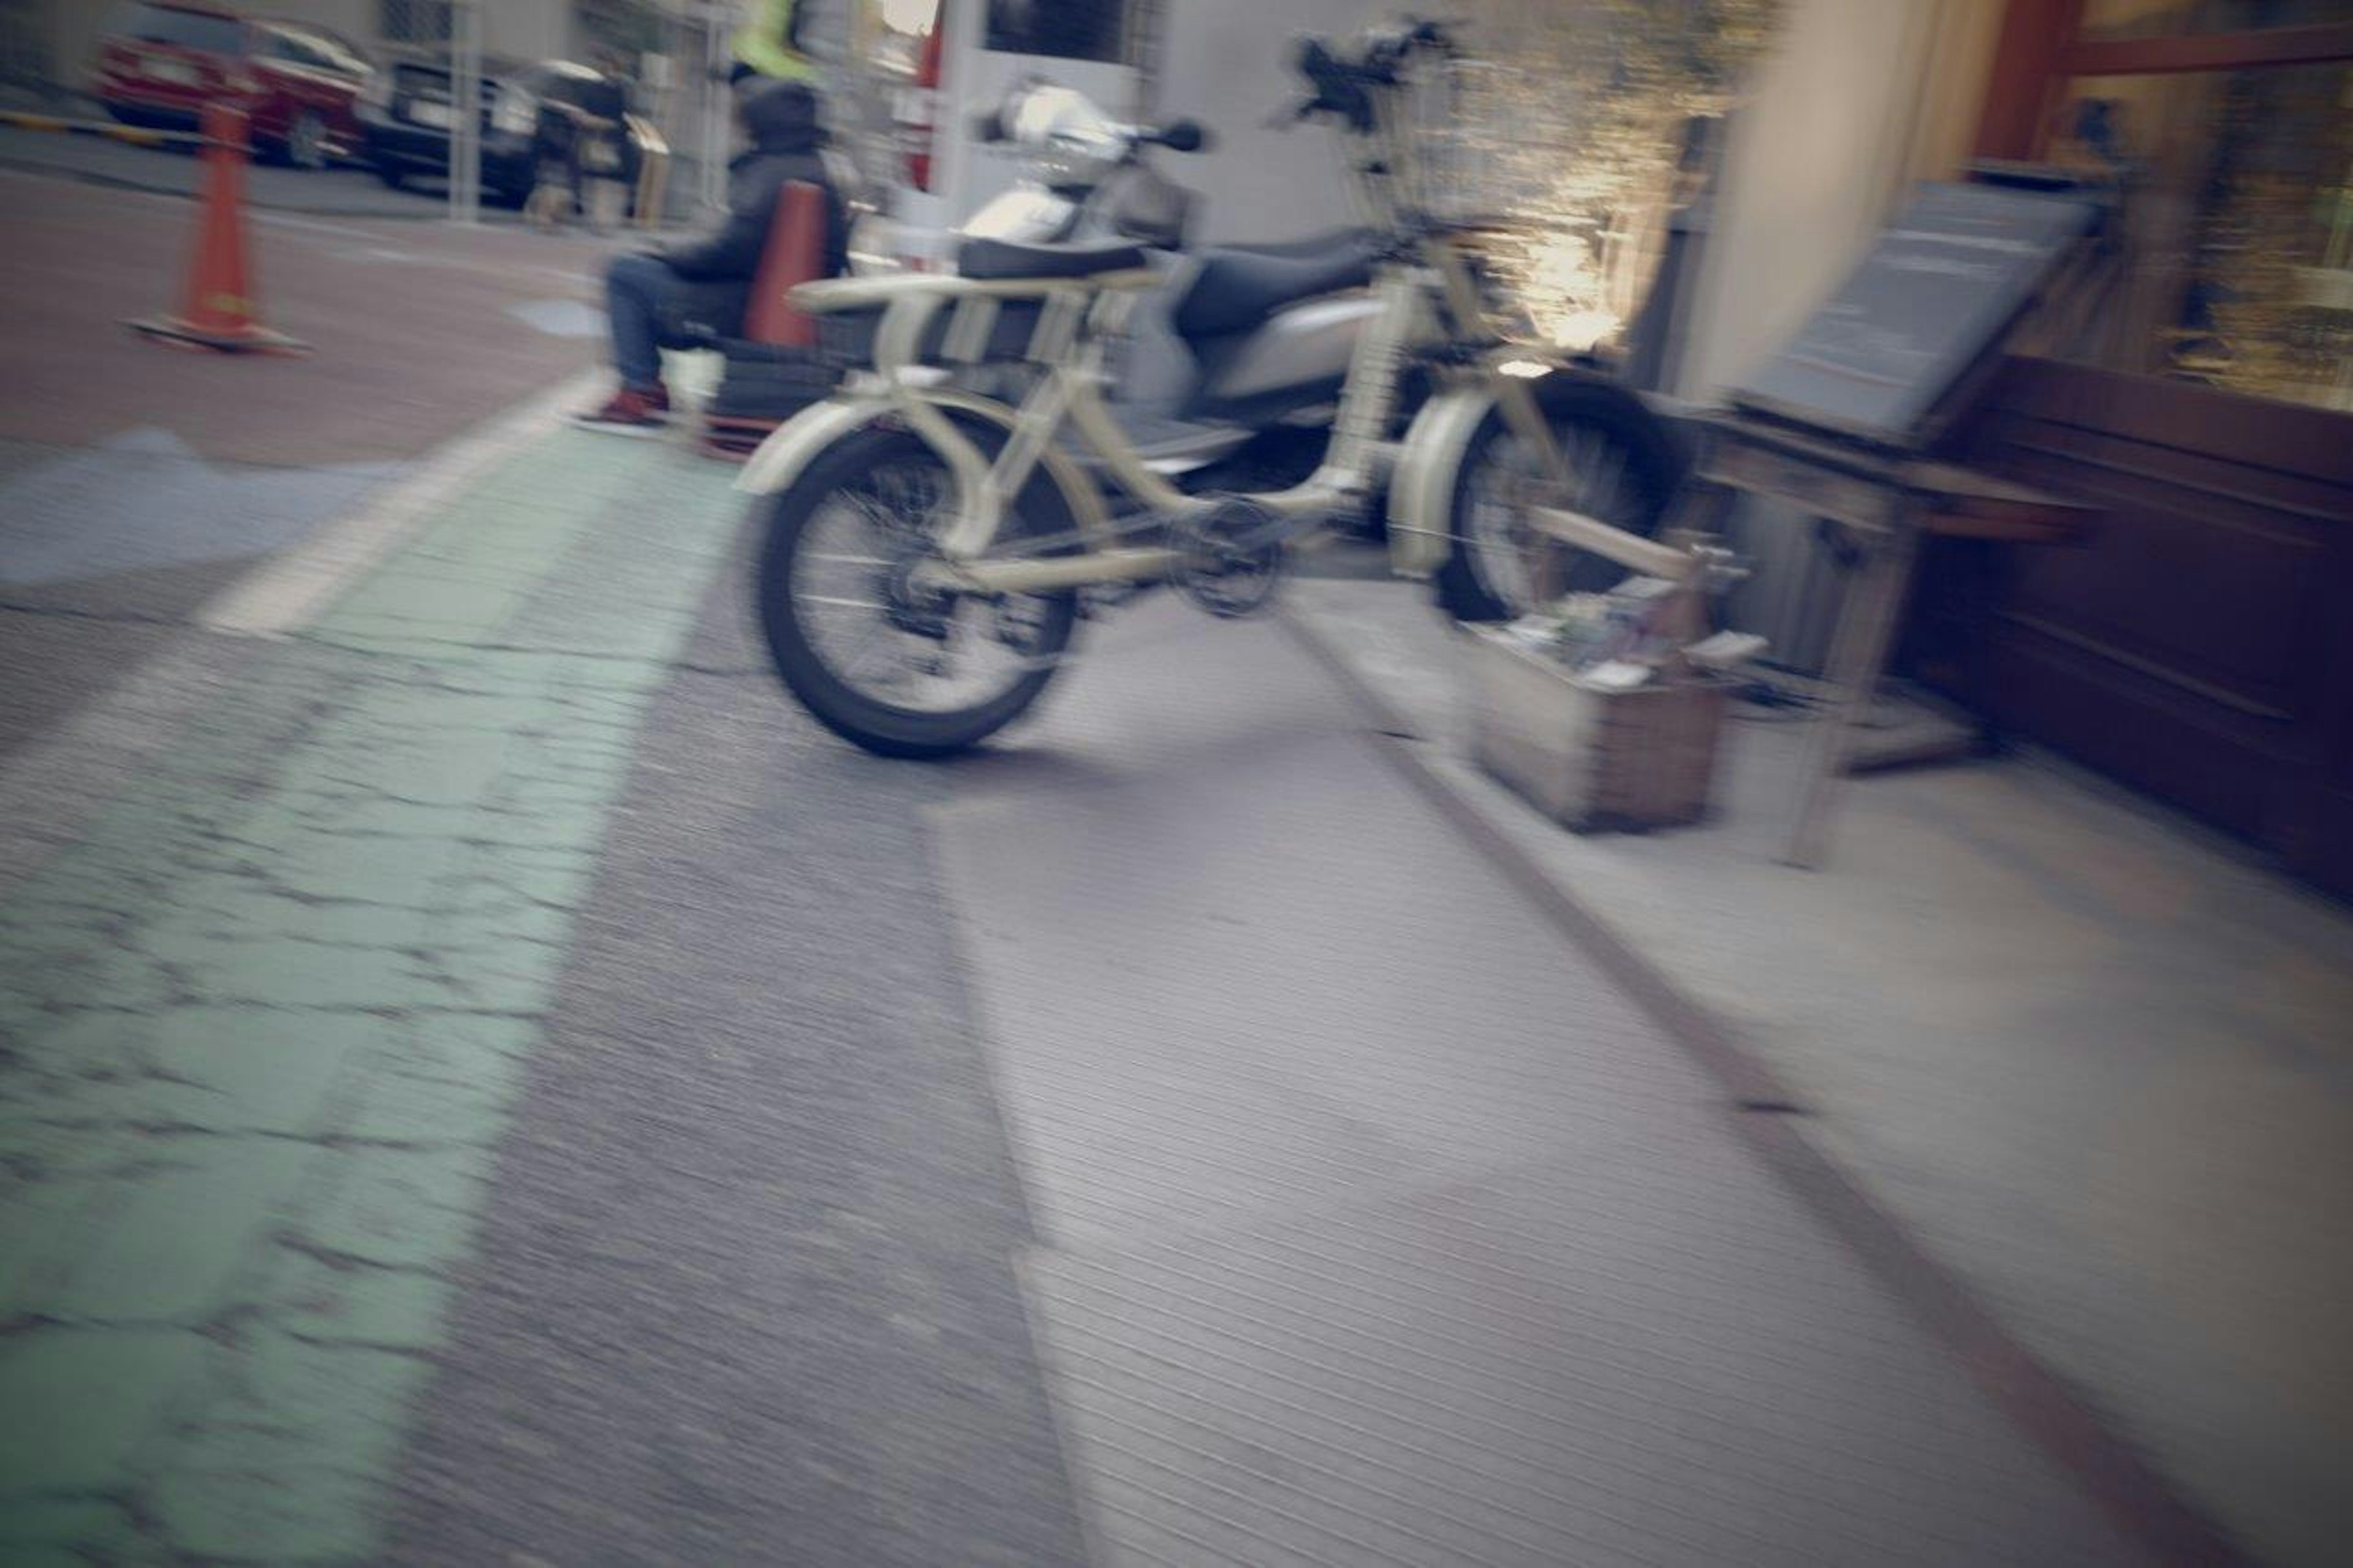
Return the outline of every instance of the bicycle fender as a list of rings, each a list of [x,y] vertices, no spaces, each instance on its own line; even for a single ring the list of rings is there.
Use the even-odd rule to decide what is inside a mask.
[[[1486,386],[1474,382],[1442,393],[1424,403],[1408,429],[1398,464],[1391,479],[1388,510],[1388,533],[1392,573],[1414,580],[1430,577],[1444,563],[1451,546],[1451,510],[1458,472],[1470,442],[1495,404]]]
[[[1390,488],[1388,521],[1392,570],[1400,576],[1427,578],[1444,563],[1451,549],[1453,504],[1461,467],[1471,442],[1496,404],[1485,383],[1475,381],[1446,390],[1425,404],[1409,427]],[[1550,414],[1561,395],[1599,395],[1656,425],[1663,416],[1651,400],[1610,378],[1573,365],[1562,365],[1533,384],[1537,403]],[[1676,448],[1687,451],[1687,444],[1677,437]]]
[[[881,418],[890,409],[889,400],[877,396],[839,396],[809,405],[786,421],[761,441],[736,478],[733,488],[740,492],[761,495],[779,493],[789,487],[822,450]]]
[[[896,415],[892,398],[885,396],[839,396],[807,407],[765,437],[747,461],[733,486],[740,492],[760,495],[779,493],[791,486],[823,450],[855,432]],[[1107,541],[1111,536],[1109,514],[1099,489],[1068,454],[1050,445],[1041,453],[1039,466],[1058,487],[1082,537]],[[1015,411],[991,400],[959,393],[933,391],[924,400],[950,413],[982,419],[1010,434],[1016,426]],[[942,460],[955,466],[944,452]]]

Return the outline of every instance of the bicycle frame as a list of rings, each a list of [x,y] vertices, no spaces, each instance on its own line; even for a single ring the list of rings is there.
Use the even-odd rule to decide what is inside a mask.
[[[742,489],[776,490],[821,447],[878,416],[895,416],[938,454],[955,479],[956,511],[938,537],[939,559],[923,569],[937,588],[982,595],[1033,593],[1086,585],[1158,580],[1177,562],[1170,549],[1121,546],[1110,536],[1108,507],[1097,480],[1061,453],[1056,438],[1069,428],[1134,506],[1157,521],[1186,517],[1230,498],[1192,496],[1173,486],[1138,454],[1103,401],[1103,338],[1123,331],[1141,291],[1158,286],[1157,275],[1141,270],[1071,279],[967,279],[933,275],[832,280],[797,288],[794,301],[811,313],[884,306],[873,349],[874,372],[861,395],[803,416],[773,436],[747,468]],[[1537,457],[1546,479],[1565,487],[1572,476],[1528,382],[1501,373],[1504,357],[1526,358],[1525,350],[1506,351],[1487,326],[1484,302],[1468,260],[1450,234],[1421,225],[1400,208],[1392,174],[1412,150],[1377,94],[1375,132],[1347,162],[1351,188],[1377,231],[1400,237],[1398,253],[1377,268],[1371,288],[1380,306],[1352,354],[1331,443],[1317,471],[1292,489],[1241,497],[1312,533],[1324,521],[1370,497],[1419,440],[1462,441],[1492,405]],[[948,373],[926,363],[923,348],[941,310],[951,311],[936,356],[950,363],[979,363],[1005,301],[1039,301],[1041,310],[1024,357],[1046,368],[1018,406],[937,385]],[[1076,555],[991,557],[1008,506],[1043,464],[1070,503],[1084,549]],[[1447,344],[1455,384],[1479,383],[1472,420],[1418,421],[1402,442],[1390,437],[1399,384],[1409,353]],[[959,416],[1001,427],[1007,437],[992,458],[959,426]]]
[[[1218,502],[1177,489],[1135,450],[1103,398],[1102,338],[1122,330],[1141,291],[1157,286],[1156,275],[1137,270],[1080,279],[969,280],[932,275],[835,280],[802,286],[795,301],[814,313],[885,305],[873,352],[875,369],[862,395],[849,401],[852,426],[894,416],[937,452],[955,478],[958,510],[939,537],[941,585],[980,594],[1014,594],[1163,578],[1175,562],[1170,550],[1119,546],[1107,536],[1109,508],[1096,480],[1061,455],[1056,437],[1071,430],[1121,493],[1156,520],[1181,517]],[[1288,520],[1329,518],[1369,497],[1398,462],[1400,444],[1389,437],[1401,371],[1412,350],[1445,339],[1445,319],[1477,321],[1478,291],[1461,254],[1441,236],[1423,240],[1419,259],[1384,262],[1371,285],[1380,306],[1353,353],[1330,447],[1317,470],[1296,487],[1244,498]],[[1028,356],[1046,369],[1018,406],[938,386],[947,373],[926,362],[921,350],[941,311],[950,312],[937,357],[955,363],[976,358],[1007,301],[1041,304]],[[989,559],[1008,504],[1044,463],[1072,505],[1086,549],[1078,555]],[[1484,380],[1504,416],[1567,478],[1556,442],[1525,381],[1498,374],[1491,353],[1466,371]],[[743,488],[766,491],[836,432],[810,429],[806,442],[771,442],[746,472]],[[959,416],[976,416],[1008,433],[992,459],[959,425]]]

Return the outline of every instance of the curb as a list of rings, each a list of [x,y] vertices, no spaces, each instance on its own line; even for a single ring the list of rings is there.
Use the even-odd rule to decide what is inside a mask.
[[[0,169],[96,187],[195,201],[201,198],[202,191],[159,181],[146,181],[102,172],[64,166],[52,163],[0,153]],[[269,203],[248,199],[248,205],[252,212],[283,214],[319,218],[397,222],[427,222],[447,220],[446,205],[437,201],[417,203],[417,210],[387,210],[343,205]],[[484,208],[484,222],[501,222]],[[520,226],[519,214],[512,220]]]
[[[1727,1119],[1736,1133],[1962,1365],[1998,1409],[2076,1480],[2120,1534],[2160,1563],[2239,1565],[2251,1561],[2209,1517],[2140,1457],[2128,1441],[2079,1399],[2072,1386],[2012,1336],[1961,1279],[1934,1256],[1905,1223],[1814,1137],[1773,1068],[1713,1011],[1692,996],[1603,916],[1519,848],[1480,804],[1430,763],[1432,743],[1417,738],[1417,723],[1304,616],[1283,614],[1279,621],[1370,720],[1367,742],[1575,946],[1594,959],[1727,1093]]]

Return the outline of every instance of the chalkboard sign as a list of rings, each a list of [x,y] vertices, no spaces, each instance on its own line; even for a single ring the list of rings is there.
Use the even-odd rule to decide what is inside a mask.
[[[1945,395],[1999,345],[2049,275],[2099,220],[2102,206],[2094,200],[1974,184],[1923,184],[1908,211],[1882,235],[1864,260],[1789,343],[1729,395],[1732,405],[1746,411],[1828,428],[1884,446],[1913,447]]]

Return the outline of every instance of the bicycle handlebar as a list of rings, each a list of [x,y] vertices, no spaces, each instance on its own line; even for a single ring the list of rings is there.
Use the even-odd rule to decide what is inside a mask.
[[[1421,18],[1395,28],[1368,31],[1355,57],[1312,35],[1300,39],[1295,66],[1315,91],[1289,115],[1288,123],[1326,112],[1343,119],[1352,130],[1363,133],[1374,129],[1373,109],[1368,89],[1394,87],[1398,83],[1400,70],[1416,52],[1424,50],[1449,55],[1460,52],[1454,31],[1445,24]]]

